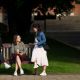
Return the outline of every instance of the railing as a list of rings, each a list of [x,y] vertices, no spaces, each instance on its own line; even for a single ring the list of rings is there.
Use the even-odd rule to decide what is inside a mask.
[[[11,44],[9,43],[4,43],[3,45],[2,43],[1,54],[2,54],[4,59],[7,60],[9,60],[11,55],[10,51],[11,47]],[[30,44],[25,44],[26,48],[26,54],[30,60],[32,53],[31,55],[33,47],[34,46],[28,45]]]

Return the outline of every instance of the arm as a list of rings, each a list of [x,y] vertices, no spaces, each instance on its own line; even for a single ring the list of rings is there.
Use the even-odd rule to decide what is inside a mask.
[[[39,9],[38,12],[39,12],[42,17],[43,15],[43,14]]]
[[[44,14],[48,15],[48,11]]]
[[[32,10],[37,11],[39,7],[37,7]]]
[[[25,54],[26,52],[26,47],[24,43],[22,41],[22,48],[23,48],[21,52],[21,53]]]

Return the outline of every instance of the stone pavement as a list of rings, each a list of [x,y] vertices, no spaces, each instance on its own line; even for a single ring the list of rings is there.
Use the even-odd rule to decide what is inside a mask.
[[[54,75],[49,75],[45,77],[38,76],[30,75],[26,75],[18,76],[16,77],[17,76],[7,75],[0,75],[0,80],[80,80],[80,74],[65,74],[61,75],[63,74],[59,75],[53,74]]]

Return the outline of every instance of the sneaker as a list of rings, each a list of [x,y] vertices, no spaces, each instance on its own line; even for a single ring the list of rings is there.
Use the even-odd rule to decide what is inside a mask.
[[[39,66],[38,65],[34,65],[34,68],[38,68]]]
[[[24,73],[23,69],[20,69],[20,74],[23,75]]]
[[[17,71],[15,71],[14,74],[14,76],[17,76]]]
[[[43,72],[39,75],[44,76],[48,75],[45,73],[47,72]]]
[[[11,66],[9,64],[5,62],[4,65],[6,69],[9,69]]]

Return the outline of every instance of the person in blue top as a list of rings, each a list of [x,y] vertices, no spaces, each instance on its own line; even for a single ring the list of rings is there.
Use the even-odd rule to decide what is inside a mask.
[[[34,73],[36,76],[37,72],[37,68],[40,66],[44,67],[43,68],[43,70],[41,74],[39,75],[44,76],[46,76],[47,75],[46,70],[46,66],[48,66],[47,52],[46,51],[43,46],[46,44],[46,38],[44,33],[41,29],[40,25],[38,24],[33,24],[32,29],[34,33],[35,31],[35,37],[34,48],[32,52],[31,62],[34,62],[34,67],[35,73]]]

